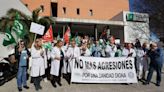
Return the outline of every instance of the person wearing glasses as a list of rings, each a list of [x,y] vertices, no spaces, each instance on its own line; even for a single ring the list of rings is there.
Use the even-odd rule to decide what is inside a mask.
[[[28,49],[26,48],[25,43],[22,39],[18,44],[18,45],[15,50],[15,56],[18,60],[18,65],[17,80],[17,84],[19,92],[22,91],[22,85],[25,89],[29,89],[29,87],[28,87],[26,82],[27,80],[27,68],[28,64],[27,66],[28,62],[28,59],[31,55]]]

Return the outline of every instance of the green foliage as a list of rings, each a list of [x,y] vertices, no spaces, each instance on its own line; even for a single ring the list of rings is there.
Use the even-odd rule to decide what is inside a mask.
[[[39,8],[35,9],[32,13],[32,16],[29,16],[23,13],[23,11],[20,11],[16,9],[12,9],[8,10],[5,16],[5,17],[0,18],[0,32],[5,32],[5,29],[8,27],[6,26],[11,27],[14,25],[14,21],[18,12],[19,16],[20,19],[18,20],[23,24],[24,28],[25,35],[24,35],[23,39],[25,39],[29,45],[31,45],[33,41],[34,37],[34,34],[30,32],[29,31],[31,23],[32,22],[34,22],[45,26],[45,30],[49,30],[48,29],[51,24],[54,24],[53,19],[52,19],[49,17],[40,17],[39,14],[41,10],[40,6]]]

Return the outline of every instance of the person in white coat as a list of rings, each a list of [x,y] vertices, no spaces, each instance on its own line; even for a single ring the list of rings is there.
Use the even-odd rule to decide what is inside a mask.
[[[131,43],[127,43],[125,47],[122,52],[122,56],[125,57],[134,57],[135,58],[136,57],[136,53],[134,49],[132,48],[132,44]]]
[[[33,80],[34,85],[37,92],[39,89],[42,89],[42,86],[41,88],[40,83],[42,79],[42,77],[45,73],[45,67],[44,56],[44,52],[42,48],[42,42],[41,38],[39,39],[40,38],[36,39],[34,45],[31,49],[31,55],[32,59],[31,66],[31,76]]]
[[[56,81],[60,87],[61,85],[62,87],[61,80],[62,69],[63,67],[64,59],[65,55],[64,57],[65,53],[63,49],[62,50],[63,42],[60,40],[58,40],[56,45],[57,46],[53,47],[51,54],[52,61],[51,62],[51,68],[50,73],[53,77],[51,81],[51,82],[54,88],[55,86],[56,88]]]
[[[106,53],[106,57],[115,57],[115,54],[117,50],[117,46],[115,44],[115,40],[113,36],[112,35],[109,39],[109,41],[110,43],[106,45],[105,52]]]
[[[68,62],[68,58],[65,57],[64,59],[62,72],[63,74],[63,78],[67,80],[67,72]],[[62,45],[62,51],[63,49],[64,53],[66,53],[68,49],[71,45],[67,44],[66,43],[63,47]],[[65,56],[66,56],[66,55],[65,54]]]
[[[140,44],[139,46],[137,46],[135,50],[136,50],[136,68],[138,80],[141,80],[142,79],[143,67],[143,62],[145,53]]]
[[[135,58],[136,56],[136,52],[135,51],[132,47],[132,43],[126,43],[124,49],[122,51],[122,57],[131,57]],[[126,85],[129,85],[131,83],[126,83]]]
[[[83,43],[80,49],[80,52],[81,56],[91,56],[91,52],[90,51],[87,47],[87,43]]]
[[[67,77],[68,80],[67,80],[70,85],[71,74],[73,65],[73,61],[74,63],[75,61],[80,55],[80,48],[76,46],[76,44],[75,40],[72,40],[71,43],[71,47],[69,47],[66,53],[66,57],[68,58],[68,65],[67,69],[68,77],[67,75],[68,79]]]

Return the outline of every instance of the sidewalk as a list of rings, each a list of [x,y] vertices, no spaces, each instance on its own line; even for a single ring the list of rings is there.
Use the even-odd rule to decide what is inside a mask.
[[[77,84],[79,83],[75,84],[68,85],[66,81],[63,78],[61,83],[64,84],[60,87],[58,86],[57,88],[53,88],[50,82],[46,82],[42,81],[41,84],[41,86],[44,88],[38,92],[164,92],[164,77],[161,79],[163,80],[160,87],[155,86],[155,84],[151,83],[149,84],[151,85],[142,85],[142,83],[140,82],[137,84],[126,85],[120,84]],[[16,80],[14,77],[14,79],[8,82],[2,86],[0,86],[0,92],[18,92],[17,87]],[[35,92],[35,90],[33,84],[30,84],[28,80],[28,86],[30,86],[30,89],[29,90],[23,89],[23,92]],[[156,82],[155,80],[155,76],[153,76],[152,82]],[[156,74],[155,72],[154,75]],[[162,77],[164,74],[164,72],[163,74]]]

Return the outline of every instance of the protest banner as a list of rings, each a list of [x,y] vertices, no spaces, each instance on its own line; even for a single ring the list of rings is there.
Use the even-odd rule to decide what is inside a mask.
[[[73,64],[71,78],[71,82],[89,83],[137,83],[136,70],[135,72],[134,58],[119,57],[115,58],[109,58],[91,57],[80,57],[74,61]]]
[[[43,35],[45,28],[45,26],[32,22],[30,28],[30,32],[41,35]]]

